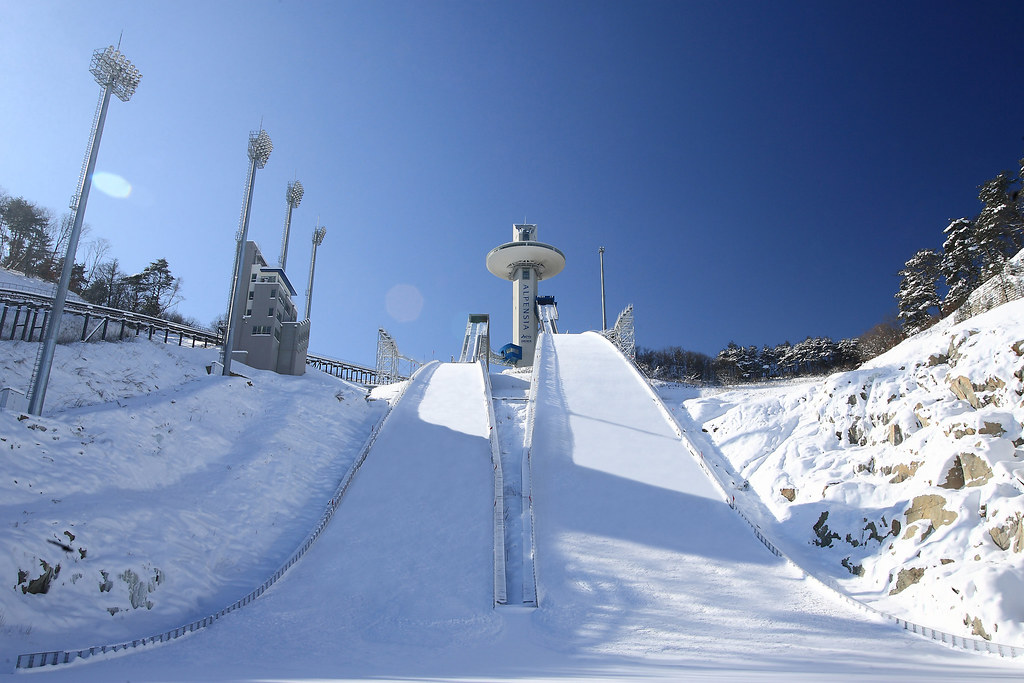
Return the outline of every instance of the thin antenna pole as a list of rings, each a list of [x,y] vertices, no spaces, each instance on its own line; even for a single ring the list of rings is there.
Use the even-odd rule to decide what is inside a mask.
[[[600,268],[601,298],[602,330],[608,329],[606,314],[605,285],[604,272],[604,254],[605,248],[599,246]]]

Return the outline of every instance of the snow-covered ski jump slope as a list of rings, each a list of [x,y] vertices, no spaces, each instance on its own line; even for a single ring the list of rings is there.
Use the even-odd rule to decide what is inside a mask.
[[[477,364],[433,364],[418,374],[386,424],[327,529],[301,562],[256,602],[192,636],[133,654],[31,673],[43,680],[243,680],[362,679],[387,680],[606,679],[797,680],[844,679],[958,680],[966,677],[1019,678],[1019,664],[947,649],[857,611],[765,549],[727,504],[681,443],[637,373],[604,338],[588,332],[582,335],[543,335],[536,367],[538,386],[531,458],[539,607],[493,607],[493,481],[484,380]]]

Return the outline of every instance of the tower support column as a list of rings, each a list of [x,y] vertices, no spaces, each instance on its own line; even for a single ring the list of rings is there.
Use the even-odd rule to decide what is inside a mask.
[[[536,302],[538,273],[532,266],[528,265],[517,266],[516,276],[513,282],[513,311],[514,343],[522,348],[522,361],[524,365],[532,365],[535,353],[538,331],[538,323],[535,302]]]

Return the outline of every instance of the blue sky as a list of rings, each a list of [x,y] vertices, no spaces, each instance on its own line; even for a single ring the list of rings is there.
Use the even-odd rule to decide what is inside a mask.
[[[774,344],[811,335],[857,336],[895,309],[896,273],[917,248],[939,247],[948,219],[977,213],[976,187],[1024,155],[1024,93],[1020,87],[1024,4],[999,2],[292,2],[69,2],[0,0],[0,188],[60,212],[74,192],[99,91],[87,69],[92,51],[118,41],[144,77],[132,101],[112,103],[96,169],[121,176],[133,186],[127,199],[92,192],[86,218],[92,238],[105,237],[127,272],[164,257],[184,283],[180,312],[208,323],[225,310],[245,178],[247,134],[262,123],[276,145],[266,168],[257,173],[250,234],[276,264],[284,221],[286,184],[297,177],[306,194],[293,216],[288,269],[303,309],[313,227],[318,215],[328,234],[318,253],[311,347],[317,353],[373,364],[377,327],[389,329],[403,353],[422,359],[457,356],[468,313],[491,313],[495,349],[511,338],[511,285],[488,274],[483,262],[488,249],[511,239],[512,224],[526,220],[568,257],[566,269],[539,289],[558,298],[562,330],[579,331],[600,327],[598,247],[604,245],[609,321],[629,302],[635,305],[637,344],[652,347],[675,345],[713,354],[729,343]]]

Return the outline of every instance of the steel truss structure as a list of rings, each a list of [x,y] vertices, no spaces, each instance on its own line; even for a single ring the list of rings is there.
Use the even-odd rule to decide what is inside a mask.
[[[629,304],[619,315],[613,328],[609,330],[603,330],[602,334],[611,341],[628,358],[632,361],[635,361],[635,342],[633,308],[633,304]]]
[[[401,355],[394,339],[384,328],[378,328],[378,335],[376,367],[377,383],[383,385],[394,383],[407,379],[422,363]],[[407,372],[402,373],[402,361],[406,362]]]

